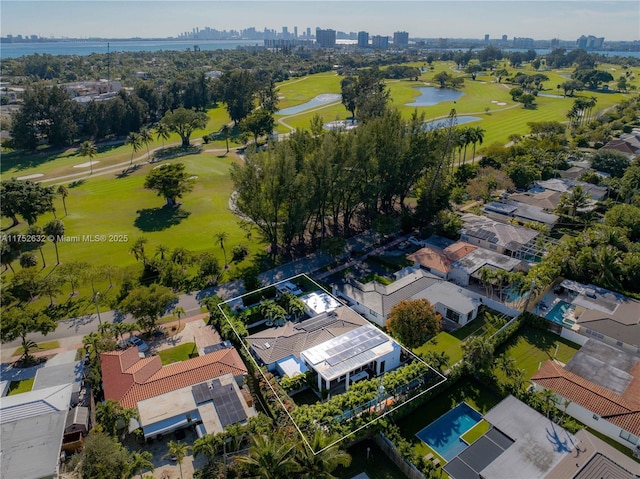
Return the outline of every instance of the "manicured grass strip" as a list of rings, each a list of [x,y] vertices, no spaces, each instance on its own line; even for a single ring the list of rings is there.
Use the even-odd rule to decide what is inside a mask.
[[[57,340],[52,340],[54,341],[49,341],[37,343],[36,347],[30,349],[30,352],[37,352],[55,349],[59,348],[61,346]],[[21,346],[14,351],[13,356],[21,356],[24,352],[24,350]]]
[[[638,462],[640,462],[638,458],[634,457],[631,449],[626,447],[625,446],[597,431],[589,427],[585,427],[588,431],[597,437],[625,455],[633,459]]]
[[[471,444],[474,442],[487,432],[491,427],[490,423],[483,419],[468,431],[460,437],[469,444]]]
[[[27,379],[18,381],[11,381],[7,395],[8,396],[14,395],[31,391],[34,383],[35,377]]]
[[[505,353],[515,360],[515,368],[525,370],[525,378],[528,379],[538,370],[542,362],[553,359],[557,347],[557,353],[555,358],[562,363],[567,363],[579,349],[579,345],[571,342],[553,333],[535,328],[525,326],[519,335],[509,340],[506,344],[497,354]],[[496,373],[501,379],[505,379],[503,371],[496,371]]]
[[[463,357],[463,352],[461,347],[462,341],[458,339],[446,332],[441,332],[418,348],[414,349],[414,353],[418,354],[422,353],[423,354],[432,351],[438,353],[443,352],[449,356],[449,365],[453,365]]]
[[[173,363],[187,360],[193,357],[198,355],[195,342],[189,342],[164,350],[158,352],[158,356],[160,356],[163,365],[167,365]]]

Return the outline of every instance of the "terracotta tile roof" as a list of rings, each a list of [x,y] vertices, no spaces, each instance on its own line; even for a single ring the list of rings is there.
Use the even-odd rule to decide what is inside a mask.
[[[464,257],[478,248],[466,242],[457,242],[441,250],[437,248],[427,247],[422,248],[407,257],[410,261],[416,261],[422,266],[426,268],[444,273],[449,273],[452,263]]]
[[[137,348],[133,347],[126,350],[106,353],[101,354],[101,364],[105,399],[113,399],[120,402],[124,407],[132,408],[136,407],[138,401],[150,398],[212,379],[228,373],[235,376],[246,374],[247,370],[236,350],[232,348],[220,350],[201,356],[163,367],[159,356],[142,359],[138,358],[137,362],[132,365],[129,351],[134,351],[137,357]]]
[[[453,262],[454,262],[464,257],[478,248],[478,247],[465,242],[459,241],[445,248],[443,251],[447,257]]]
[[[589,410],[614,424],[635,435],[640,435],[640,376],[640,362],[636,364],[632,371],[634,378],[621,396],[605,388],[587,380],[565,369],[561,366],[548,360],[530,380]]]

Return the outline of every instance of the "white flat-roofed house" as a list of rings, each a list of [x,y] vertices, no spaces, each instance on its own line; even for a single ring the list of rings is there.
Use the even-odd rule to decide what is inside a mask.
[[[305,305],[305,309],[308,314],[313,317],[323,313],[331,312],[341,306],[340,302],[326,292],[317,291],[298,297]]]
[[[412,299],[427,299],[441,316],[454,322],[459,326],[463,326],[476,318],[480,307],[482,304],[482,297],[476,293],[467,290],[449,282],[442,282],[433,285],[417,294],[412,297]]]
[[[307,366],[318,374],[318,390],[330,390],[344,382],[344,388],[348,389],[352,377],[360,378],[361,373],[365,372],[377,376],[400,366],[401,362],[401,346],[391,338],[374,326],[367,324],[342,335],[331,339],[301,352],[300,356]]]

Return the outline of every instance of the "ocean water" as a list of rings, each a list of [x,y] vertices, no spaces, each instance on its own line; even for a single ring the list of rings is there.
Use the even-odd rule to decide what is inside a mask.
[[[63,41],[28,43],[0,43],[0,58],[16,58],[21,56],[34,54],[71,55],[87,56],[96,53],[106,54],[108,50],[112,52],[131,52],[167,50],[174,51],[186,51],[188,47],[193,50],[195,44],[202,50],[234,49],[240,46],[246,46],[263,45],[263,40],[135,40],[95,41],[97,40],[75,41]]]

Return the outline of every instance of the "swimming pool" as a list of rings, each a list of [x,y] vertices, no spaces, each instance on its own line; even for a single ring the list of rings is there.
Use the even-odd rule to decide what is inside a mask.
[[[461,439],[462,435],[483,419],[481,414],[463,402],[417,433],[416,436],[428,445],[447,461],[451,461],[455,457],[461,452],[468,447],[468,444]]]
[[[524,292],[521,292],[510,287],[509,287],[504,290],[504,295],[505,301],[510,303],[515,302],[524,298],[528,296],[529,292],[528,291]]]
[[[558,301],[553,307],[546,315],[545,318],[562,325],[565,324],[563,317],[566,312],[572,307],[571,303],[564,301]]]

